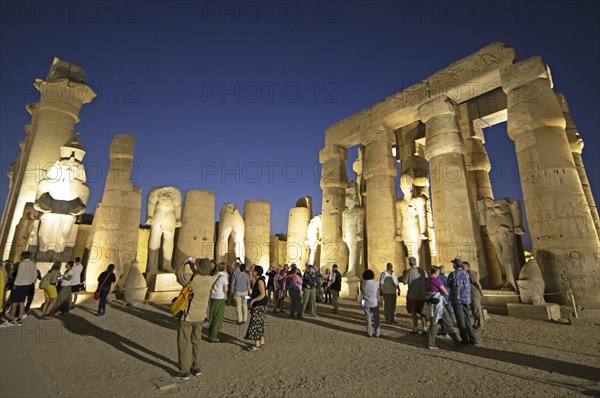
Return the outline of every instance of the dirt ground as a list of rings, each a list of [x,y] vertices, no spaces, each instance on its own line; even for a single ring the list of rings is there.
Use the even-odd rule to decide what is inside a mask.
[[[600,326],[597,322],[584,322],[579,326],[492,315],[484,330],[477,331],[480,346],[455,350],[449,340],[439,340],[440,350],[430,351],[425,348],[426,336],[410,335],[411,322],[404,309],[399,306],[398,325],[383,325],[381,338],[367,338],[363,313],[355,302],[343,300],[338,315],[331,314],[330,306],[319,305],[319,317],[293,321],[284,314],[269,314],[267,318],[267,346],[260,352],[247,352],[248,342],[243,340],[246,327],[235,324],[235,308],[228,306],[220,343],[202,342],[202,375],[187,381],[173,380],[177,362],[176,323],[163,305],[145,304],[134,307],[109,302],[105,316],[97,318],[93,310],[96,303],[90,299],[71,312],[46,321],[38,320],[39,309],[20,326],[0,329],[0,396],[4,398],[23,396],[98,397],[192,397],[205,396],[220,397],[311,396],[315,397],[480,396],[511,397],[600,396]],[[159,378],[166,386],[161,390],[154,382]]]

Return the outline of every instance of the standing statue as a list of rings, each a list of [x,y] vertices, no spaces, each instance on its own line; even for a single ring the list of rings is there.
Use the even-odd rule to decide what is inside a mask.
[[[181,226],[181,193],[176,187],[154,187],[149,191],[147,202],[147,212],[146,223],[151,225],[148,249],[147,273],[168,272],[174,272],[171,265],[174,248],[174,241],[175,229]],[[159,265],[159,251],[162,252],[162,263]]]
[[[489,198],[484,198],[478,202],[480,224],[487,226],[489,237],[495,249],[499,263],[503,269],[504,282],[502,288],[504,290],[517,290],[517,285],[515,280],[519,273],[519,269],[518,258],[516,254],[517,240],[517,235],[521,235],[525,234],[522,225],[521,209],[519,201],[510,202],[508,198],[504,198],[496,200]]]
[[[414,257],[417,261],[417,267],[419,264],[419,252],[422,245],[422,241],[428,239],[427,234],[428,229],[427,220],[427,196],[422,194],[415,195],[417,189],[413,183],[413,178],[411,174],[405,174],[401,176],[400,184],[400,188],[404,195],[403,199],[396,202],[396,216],[397,220],[396,231],[396,241],[403,241],[407,249],[409,257]]]
[[[35,210],[41,212],[38,234],[38,244],[37,259],[45,261],[66,261],[71,259],[75,241],[68,241],[77,217],[85,212],[86,206],[90,191],[85,184],[86,180],[85,170],[82,162],[85,152],[81,146],[78,133],[73,132],[72,138],[60,148],[60,157],[47,173],[47,178],[42,179],[39,183],[34,206]]]
[[[244,243],[245,225],[242,217],[235,204],[225,203],[222,207],[220,214],[219,225],[219,231],[216,252],[217,263],[226,261],[227,254],[229,250],[229,238],[231,237],[235,246],[234,247],[236,258],[240,258],[243,263],[244,261]]]
[[[349,253],[348,268],[344,276],[356,276],[356,271],[361,264],[362,260],[363,252],[364,224],[365,214],[365,209],[359,206],[359,200],[356,183],[352,180],[346,190],[345,205],[345,209],[342,213],[342,238],[348,248]]]
[[[305,243],[309,248],[309,259],[308,263],[314,266],[314,263],[318,246],[321,244],[322,221],[321,214],[312,218],[309,223],[307,230],[307,239]]]
[[[37,250],[37,227],[39,224],[39,220],[37,220],[37,212],[34,208],[33,203],[27,202],[24,207],[23,215],[16,227],[12,245],[10,250],[9,259],[15,263],[20,262],[20,254],[24,251],[30,251],[33,255]]]

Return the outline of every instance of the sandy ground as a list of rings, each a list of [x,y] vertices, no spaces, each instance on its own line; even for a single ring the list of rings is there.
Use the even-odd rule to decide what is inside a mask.
[[[444,396],[524,396],[528,397],[571,396],[600,396],[600,325],[588,322],[578,326],[497,316],[492,315],[485,329],[477,332],[481,346],[455,350],[449,340],[439,340],[440,350],[431,351],[424,348],[426,337],[409,334],[411,323],[403,308],[399,308],[398,325],[383,326],[381,339],[367,338],[363,314],[356,303],[342,300],[340,313],[332,316],[329,306],[319,305],[319,317],[291,321],[284,313],[267,316],[267,346],[260,352],[247,352],[248,342],[243,340],[246,326],[235,325],[235,309],[228,306],[220,343],[202,342],[202,375],[187,381],[173,380],[177,360],[176,323],[166,311],[166,306],[146,304],[134,308],[111,302],[104,317],[96,317],[93,310],[95,302],[89,300],[68,314],[46,321],[30,316],[22,326],[0,329],[0,396],[4,398],[20,396],[101,397],[190,397],[207,396],[224,397],[330,396],[351,397]],[[168,386],[161,390],[152,382],[161,378]]]

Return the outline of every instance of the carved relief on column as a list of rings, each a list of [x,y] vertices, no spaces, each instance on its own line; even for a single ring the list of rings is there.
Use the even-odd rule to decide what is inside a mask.
[[[533,57],[500,70],[503,90],[508,94],[508,134],[515,142],[526,212],[535,255],[542,270],[548,291],[562,293],[562,302],[568,302],[567,290],[571,288],[578,304],[590,304],[597,305],[600,294],[600,275],[598,268],[600,245],[589,207],[565,132],[566,122],[560,105],[552,89],[551,77],[540,57]]]
[[[584,145],[584,143],[580,135],[570,114],[568,104],[563,94],[557,93],[556,95],[562,109],[566,122],[566,127],[565,131],[567,136],[573,157],[574,162],[581,182],[597,233],[600,237],[600,218],[591,189],[590,185],[581,155]]]
[[[482,279],[486,278],[487,274],[486,268],[479,265],[483,263],[483,251],[475,209],[470,196],[464,154],[465,150],[458,123],[458,110],[453,101],[447,98],[435,98],[423,104],[419,109],[422,121],[426,123],[426,141],[425,154],[430,163],[430,178],[432,198],[433,214],[436,238],[438,262],[443,263],[449,261],[457,255],[469,260],[472,268],[478,271]]]
[[[324,268],[328,268],[337,263],[341,271],[345,269],[348,254],[346,246],[342,239],[342,213],[345,207],[345,190],[348,184],[348,179],[346,171],[347,149],[334,145],[323,148],[319,154],[319,160],[322,165],[322,174],[320,184],[323,192],[322,207],[322,239],[320,265]]]
[[[392,151],[392,147],[395,142],[395,137],[392,131],[380,128],[364,134],[361,138],[361,143],[365,145],[364,174],[367,184],[366,223],[368,256],[367,263],[369,269],[373,269],[376,273],[384,271],[388,262],[401,269],[400,243],[395,241],[395,226],[396,222],[395,203],[397,198],[395,178],[397,174],[396,167]]]

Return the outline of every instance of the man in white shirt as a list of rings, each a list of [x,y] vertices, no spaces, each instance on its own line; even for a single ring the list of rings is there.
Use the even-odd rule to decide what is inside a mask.
[[[38,276],[36,264],[30,259],[32,253],[25,251],[20,254],[21,261],[18,266],[17,274],[14,283],[14,287],[11,296],[11,305],[9,313],[7,315],[8,322],[2,324],[3,327],[10,326],[20,326],[25,312],[25,301],[27,296],[31,289],[34,289],[34,284]],[[19,310],[17,319],[15,316],[17,309]]]
[[[398,278],[393,269],[393,264],[388,263],[385,271],[381,274],[379,283],[380,283],[381,292],[383,296],[384,304],[384,308],[385,322],[389,324],[395,323],[394,322],[396,307],[397,294],[400,295]]]
[[[209,341],[214,342],[219,342],[218,337],[224,319],[225,303],[227,297],[229,281],[228,280],[228,275],[225,271],[226,267],[225,263],[219,263],[217,266],[217,273],[214,277],[210,293],[210,301],[209,318],[210,326]]]
[[[83,269],[83,265],[81,264],[81,260],[80,256],[75,258],[75,263],[72,269],[72,276],[70,281],[72,297],[71,308],[74,308],[77,300],[78,293],[81,288],[81,276]]]

